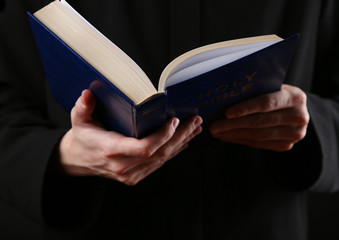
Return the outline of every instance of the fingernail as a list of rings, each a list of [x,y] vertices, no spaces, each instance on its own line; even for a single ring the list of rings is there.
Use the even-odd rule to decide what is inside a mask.
[[[180,122],[178,118],[175,118],[172,123],[173,128],[176,129],[178,127],[179,123]]]
[[[194,122],[193,123],[195,127],[195,128],[201,125],[202,123],[202,118],[198,117],[194,120]]]

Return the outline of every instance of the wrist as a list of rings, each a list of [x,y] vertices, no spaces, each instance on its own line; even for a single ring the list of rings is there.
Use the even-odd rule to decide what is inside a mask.
[[[73,159],[70,156],[71,151],[73,130],[71,128],[62,138],[59,143],[58,148],[57,154],[57,158],[55,162],[55,167],[58,172],[61,173],[69,175],[74,175],[69,171],[71,160],[69,159]]]

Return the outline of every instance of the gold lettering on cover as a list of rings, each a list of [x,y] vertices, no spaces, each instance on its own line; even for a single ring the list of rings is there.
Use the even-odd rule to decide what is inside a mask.
[[[234,87],[238,87],[242,85],[243,83],[243,82],[238,80],[234,80],[232,85],[233,89]]]
[[[218,95],[216,98],[216,103],[220,102],[221,101],[228,98],[228,93],[223,93],[225,94]]]
[[[217,103],[222,101],[228,98],[229,97],[229,93],[227,91],[226,93],[220,94],[215,97],[211,98],[207,100],[205,100],[199,103],[197,107],[199,108],[197,109],[201,109]]]
[[[228,98],[231,98],[250,91],[253,89],[254,83],[255,83],[254,78],[258,72],[257,71],[249,75],[245,75],[243,79],[234,80],[230,85],[226,83],[222,84],[218,86],[214,89],[207,90],[205,93],[200,93],[199,98],[198,109],[206,108],[214,104],[216,104]]]
[[[149,114],[154,111],[161,107],[158,103],[157,105],[153,106],[152,106],[149,108],[143,110],[142,112],[142,116]]]
[[[241,90],[241,93],[247,92],[251,90],[253,85],[255,84],[252,82],[250,83],[249,83],[243,86]]]
[[[217,93],[221,93],[226,91],[229,87],[229,85],[227,84],[223,84],[219,86],[215,89],[216,94]]]
[[[208,100],[206,100],[204,101],[199,103],[197,107],[199,108],[197,109],[205,108],[203,107],[208,107],[209,103]]]
[[[257,73],[257,71],[255,72],[251,75],[246,75],[245,78],[249,81],[251,81],[253,78]]]
[[[241,93],[234,90],[233,89],[230,93],[230,97],[232,97],[236,96],[240,94]]]
[[[206,97],[210,97],[211,95],[211,90],[208,90],[206,94],[201,93],[199,96],[199,100],[200,100]]]

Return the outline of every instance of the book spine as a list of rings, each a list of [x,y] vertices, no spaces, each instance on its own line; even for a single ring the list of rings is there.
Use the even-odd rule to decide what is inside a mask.
[[[116,89],[112,88],[112,84],[99,78],[98,78],[90,83],[89,89],[93,92],[96,97],[96,104],[95,115],[98,119],[104,126],[108,130],[116,131],[124,135],[131,137],[136,137],[136,129],[134,111],[135,113],[135,108],[134,104],[130,101],[128,101],[124,95]]]
[[[153,97],[135,108],[135,115],[136,137],[141,138],[147,135],[152,131],[157,128],[163,125],[166,121],[166,104],[167,96],[164,92]]]

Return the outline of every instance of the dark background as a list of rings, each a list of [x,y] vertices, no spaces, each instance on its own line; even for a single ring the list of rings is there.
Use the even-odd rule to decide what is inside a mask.
[[[308,209],[309,215],[309,240],[339,240],[339,192],[332,194],[321,194],[309,193],[309,205]],[[0,198],[0,231],[2,236],[7,236],[2,240],[38,240],[42,239],[41,234],[41,230],[39,224],[34,222],[17,212],[15,208],[1,201]],[[0,12],[5,6],[5,1],[0,0]]]
[[[309,194],[309,240],[338,240],[339,238],[339,192],[332,194],[314,194],[316,193]]]
[[[339,240],[339,192],[332,194],[321,194],[309,193],[309,240]],[[8,236],[2,240],[38,240],[42,239],[39,225],[31,221],[17,212],[12,208],[0,201],[0,231],[2,236]]]

